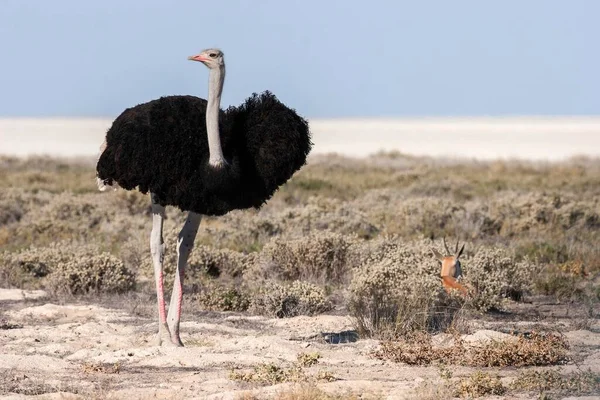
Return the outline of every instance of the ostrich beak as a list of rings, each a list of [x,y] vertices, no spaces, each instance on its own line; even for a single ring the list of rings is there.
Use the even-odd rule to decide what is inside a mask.
[[[201,55],[193,55],[195,56],[190,56],[189,55],[188,60],[202,62],[207,61],[207,59]]]

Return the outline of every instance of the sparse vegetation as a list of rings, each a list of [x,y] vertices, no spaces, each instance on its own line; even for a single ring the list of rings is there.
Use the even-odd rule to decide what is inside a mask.
[[[415,365],[459,365],[493,368],[554,365],[568,362],[571,353],[563,336],[557,333],[534,333],[474,346],[459,339],[483,320],[501,321],[502,312],[516,309],[515,302],[567,303],[576,314],[595,322],[600,310],[600,159],[579,158],[560,163],[535,163],[511,161],[481,162],[416,158],[392,152],[357,161],[337,156],[317,157],[304,168],[260,210],[236,211],[219,218],[204,217],[186,273],[186,306],[204,310],[244,312],[282,318],[331,312],[353,315],[360,338],[367,336],[384,340],[375,357]],[[0,287],[47,290],[53,298],[132,292],[146,303],[153,292],[153,271],[148,244],[150,222],[148,197],[133,191],[101,193],[95,188],[93,162],[0,157]],[[520,374],[509,388],[496,379],[495,370],[421,386],[417,398],[471,397],[500,394],[502,390],[535,392],[544,395],[597,393],[598,377],[592,373],[566,374],[536,371]],[[248,371],[233,370],[232,379],[260,385],[300,381],[298,388],[282,391],[273,398],[323,399],[354,398],[331,395],[306,382],[335,380],[335,373],[319,369],[320,354],[310,350],[288,366],[268,362]],[[440,285],[439,265],[429,250],[442,236],[458,238],[467,245],[462,261],[462,281],[471,291],[465,299],[457,293],[447,294]],[[169,207],[165,224],[165,272],[167,291],[175,269],[177,236],[185,215]],[[3,380],[4,388],[23,394],[40,394],[61,389],[16,376],[13,381]],[[90,365],[86,373],[98,376],[118,372],[109,364]],[[443,332],[455,335],[451,345],[439,346],[432,335]],[[11,319],[0,320],[2,332],[23,328]],[[189,340],[190,346],[206,346],[202,338]],[[154,307],[147,306],[147,314],[155,315]]]

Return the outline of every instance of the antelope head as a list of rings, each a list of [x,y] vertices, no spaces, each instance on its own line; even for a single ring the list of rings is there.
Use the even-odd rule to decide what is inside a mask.
[[[448,277],[459,278],[462,274],[461,266],[459,259],[464,249],[465,245],[464,243],[459,250],[459,241],[457,241],[454,252],[450,251],[446,243],[445,238],[443,238],[443,242],[445,250],[447,255],[442,255],[437,249],[433,248],[431,249],[434,255],[441,263],[441,277]]]
[[[454,254],[450,251],[446,243],[445,238],[443,238],[443,242],[445,250],[448,255],[444,256],[438,252],[435,248],[431,249],[436,258],[441,262],[441,272],[440,274],[443,286],[448,293],[450,293],[452,289],[456,289],[460,291],[464,297],[468,296],[468,289],[456,280],[462,275],[461,265],[459,259],[465,247],[464,243],[460,249],[458,240],[455,247]]]

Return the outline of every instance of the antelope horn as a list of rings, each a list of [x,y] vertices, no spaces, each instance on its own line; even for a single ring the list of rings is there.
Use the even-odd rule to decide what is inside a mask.
[[[437,259],[441,261],[443,260],[444,256],[436,249],[432,247],[431,250],[435,257]]]
[[[445,237],[443,237],[443,243],[446,251],[449,256],[452,252],[449,250],[445,240]]]
[[[455,254],[455,259],[458,260],[462,253],[465,247],[465,244],[463,244],[461,248],[455,253],[456,255]]]

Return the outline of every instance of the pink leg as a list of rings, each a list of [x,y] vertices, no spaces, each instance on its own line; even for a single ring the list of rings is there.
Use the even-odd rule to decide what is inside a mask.
[[[177,251],[178,255],[177,268],[173,290],[170,303],[167,321],[171,335],[171,341],[178,346],[183,346],[179,333],[182,301],[183,299],[183,284],[185,273],[186,264],[196,236],[201,220],[201,215],[193,212],[190,212],[182,229],[178,237],[178,244]]]
[[[159,328],[157,342],[159,346],[165,341],[170,342],[170,336],[167,324],[164,294],[163,262],[164,258],[164,244],[162,235],[164,216],[164,207],[157,203],[153,194],[151,195],[152,203],[152,211],[153,225],[150,240],[150,244],[151,252],[155,275],[156,286],[158,307],[159,323]]]

